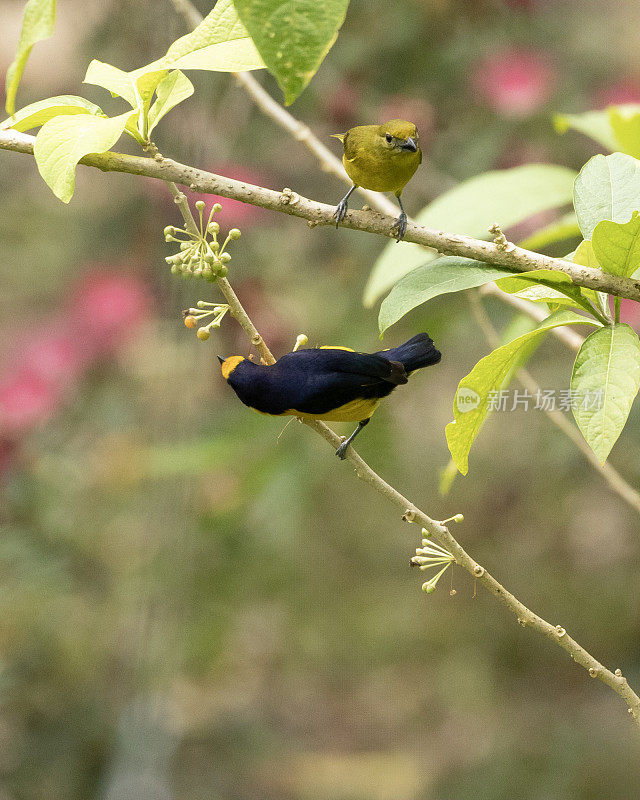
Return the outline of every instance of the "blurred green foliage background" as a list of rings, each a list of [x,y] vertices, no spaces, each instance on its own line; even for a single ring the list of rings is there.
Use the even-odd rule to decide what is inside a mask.
[[[0,361],[0,800],[236,800],[464,800],[636,798],[640,777],[637,742],[619,698],[513,619],[458,571],[429,597],[420,592],[421,575],[408,569],[420,533],[353,477],[320,440],[293,422],[279,438],[283,421],[260,416],[241,406],[220,377],[215,354],[248,353],[243,333],[230,321],[206,344],[182,326],[180,309],[216,295],[211,286],[170,277],[162,228],[181,221],[167,191],[151,180],[79,169],[77,194],[68,208],[53,198],[28,156],[0,154],[0,256],[3,351]],[[551,115],[640,99],[639,5],[632,0],[396,0],[353,0],[341,35],[315,80],[292,109],[325,140],[354,124],[400,116],[417,122],[426,161],[403,195],[409,214],[458,181],[489,169],[542,160],[579,169],[596,147],[577,134],[555,135]],[[439,471],[449,462],[444,435],[457,382],[487,350],[463,296],[448,295],[414,312],[385,336],[390,346],[426,329],[443,352],[442,365],[418,375],[384,404],[357,444],[380,474],[434,516],[466,515],[456,532],[464,546],[535,611],[564,627],[594,655],[640,684],[638,581],[640,527],[635,516],[539,411],[495,414],[474,446],[469,477],[457,479],[448,497],[438,496]],[[377,345],[377,309],[362,308],[362,289],[384,241],[354,231],[309,228],[300,221],[223,200],[222,225],[242,228],[228,277],[276,355],[290,350],[301,331],[315,344],[334,343],[373,351]],[[163,121],[155,138],[162,152],[181,161],[275,188],[287,186],[325,202],[338,202],[344,186],[321,172],[311,156],[259,112],[228,75],[190,72],[197,94]],[[117,114],[120,102],[80,82],[91,57],[132,69],[155,58],[187,29],[167,0],[61,2],[54,38],[36,46],[18,95],[19,106],[56,93],[83,94]],[[535,356],[531,368],[544,388],[567,388],[572,356],[552,339]],[[611,460],[636,487],[640,484],[640,438],[636,408]],[[8,67],[19,30],[23,0],[0,0],[3,25],[0,72]],[[506,326],[512,314],[495,300],[487,303],[496,325]],[[270,76],[258,76],[277,95]]]

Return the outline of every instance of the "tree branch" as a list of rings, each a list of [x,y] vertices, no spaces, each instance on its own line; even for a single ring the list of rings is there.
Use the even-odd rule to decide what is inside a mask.
[[[391,486],[370,467],[351,446],[347,452],[347,459],[353,467],[358,478],[368,484],[401,512],[403,520],[420,525],[453,555],[456,562],[515,614],[520,624],[542,633],[569,653],[572,659],[587,670],[590,676],[600,680],[616,692],[626,703],[631,717],[640,727],[640,698],[631,688],[619,670],[613,672],[605,667],[567,634],[561,625],[553,626],[529,609],[509,592],[491,575],[468,555],[444,523],[431,518]],[[274,363],[275,359],[247,314],[227,279],[218,277],[216,282],[230,307],[230,312],[239,323],[266,363]],[[195,230],[195,221],[185,195],[174,184],[168,183],[187,227]],[[344,440],[322,422],[303,420],[304,424],[320,435],[335,449]]]
[[[120,172],[150,177],[187,186],[192,190],[204,194],[213,194],[305,219],[313,226],[333,226],[335,207],[310,200],[288,189],[279,192],[197,169],[158,155],[154,159],[109,152],[85,156],[79,163],[105,171]],[[640,301],[640,281],[608,274],[601,271],[529,251],[511,244],[506,246],[455,234],[432,230],[409,221],[404,240],[436,249],[441,254],[466,257],[522,272],[543,269],[558,271],[568,275],[575,284],[614,295]],[[341,224],[344,227],[393,238],[392,228],[395,218],[368,211],[349,211]],[[33,154],[34,137],[9,130],[0,131],[0,149]]]

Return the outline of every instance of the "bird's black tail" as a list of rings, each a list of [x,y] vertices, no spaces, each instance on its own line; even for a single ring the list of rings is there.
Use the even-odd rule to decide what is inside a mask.
[[[436,348],[431,338],[425,333],[420,333],[413,337],[402,345],[392,349],[381,351],[377,354],[388,360],[402,363],[407,373],[411,372],[424,367],[436,364],[441,360],[441,353]]]

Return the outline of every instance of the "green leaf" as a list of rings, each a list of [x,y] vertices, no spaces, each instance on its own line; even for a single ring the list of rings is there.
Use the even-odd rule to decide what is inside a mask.
[[[175,70],[168,75],[161,81],[157,87],[157,97],[149,111],[148,121],[149,127],[148,132],[150,133],[164,116],[178,104],[192,95],[194,91],[193,83],[179,70]]]
[[[214,8],[194,31],[182,37],[172,44],[164,58],[160,60],[165,66],[182,69],[199,69],[212,71],[235,72],[264,68],[264,64],[248,31],[240,20],[231,0],[218,0]]]
[[[432,229],[464,234],[483,239],[489,238],[488,228],[497,221],[504,230],[540,212],[570,203],[575,172],[558,166],[537,164],[522,166],[507,170],[487,172],[462,183],[439,197],[416,216],[416,222]],[[434,251],[412,243],[392,241],[382,252],[375,264],[365,290],[364,303],[369,308],[384,293],[408,272],[436,258]]]
[[[20,36],[14,60],[7,70],[5,80],[6,96],[5,109],[8,114],[13,114],[15,110],[15,99],[22,74],[34,44],[50,37],[53,33],[55,21],[56,0],[28,0],[24,11]]]
[[[596,269],[601,269],[600,264],[594,252],[592,242],[589,240],[584,240],[580,244],[573,254],[572,258],[574,263]]]
[[[631,104],[622,106],[614,106],[608,109],[608,118],[618,143],[618,149],[636,158],[640,158],[640,105],[636,104]]]
[[[551,244],[580,236],[580,229],[575,216],[574,210],[563,215],[558,220],[539,230],[522,240],[518,242],[519,246],[531,250],[539,252]]]
[[[96,105],[81,97],[69,95],[65,95],[48,98],[31,104],[18,111],[12,116],[0,123],[0,129],[6,129],[10,128],[17,131],[23,132],[42,125],[50,119],[58,115],[91,114],[98,116],[103,115],[102,110]]]
[[[235,0],[234,4],[238,14],[251,36],[269,71],[273,74],[284,94],[286,105],[290,105],[302,92],[318,69],[334,42],[345,18],[349,0]]]
[[[460,291],[494,281],[507,275],[513,275],[513,271],[496,267],[471,259],[456,257],[443,257],[415,269],[399,281],[382,303],[379,316],[379,327],[381,334],[415,307],[433,298],[442,294]]]
[[[636,333],[629,325],[618,323],[613,326],[606,326],[596,331],[586,338],[576,358],[571,379],[572,409],[577,424],[594,453],[604,463],[624,427],[634,399],[640,386],[640,342]]]
[[[468,457],[470,449],[483,422],[490,410],[490,393],[504,388],[506,380],[513,371],[514,363],[519,364],[532,354],[550,329],[564,325],[585,324],[600,325],[596,321],[567,310],[556,312],[548,317],[534,330],[521,335],[507,344],[500,347],[479,361],[470,373],[460,381],[454,400],[454,421],[447,425],[445,431],[450,452],[460,472],[465,476],[468,471]]]
[[[496,282],[498,287],[505,292],[533,302],[540,302],[572,306],[583,309],[591,313],[589,304],[582,295],[580,287],[575,286],[567,275],[551,270],[536,270],[501,279]]]
[[[131,114],[129,111],[114,118],[103,118],[87,114],[81,115],[55,117],[44,124],[36,137],[34,148],[35,159],[40,173],[55,195],[67,204],[73,195],[75,186],[75,168],[80,159],[90,153],[101,153],[110,149],[120,137]]]
[[[629,277],[640,267],[640,215],[639,211],[634,211],[630,220],[626,223],[618,223],[605,220],[598,223],[593,232],[592,239],[592,245],[594,253],[602,269],[611,274]]]
[[[634,210],[640,209],[640,161],[630,156],[620,153],[614,153],[608,156],[597,155],[590,159],[580,172],[574,184],[574,205],[578,221],[584,238],[591,239],[594,228],[602,220],[610,220],[616,222],[628,221]]]
[[[92,60],[88,67],[83,83],[99,86],[108,90],[112,95],[120,97],[124,99],[134,108],[138,107],[137,96],[137,91],[135,83],[130,74],[111,65],[97,60]]]
[[[612,152],[619,149],[617,140],[606,111],[590,111],[580,114],[559,114],[554,117],[554,125],[557,132],[563,135],[568,129],[573,129],[590,137]]]

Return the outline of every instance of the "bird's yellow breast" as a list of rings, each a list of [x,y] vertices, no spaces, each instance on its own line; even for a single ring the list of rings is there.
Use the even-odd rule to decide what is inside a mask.
[[[318,420],[330,422],[358,422],[370,418],[378,407],[380,400],[376,398],[358,398],[325,413],[315,415],[302,412],[292,409],[286,411],[281,415],[291,415],[296,416],[302,419],[313,420]]]

